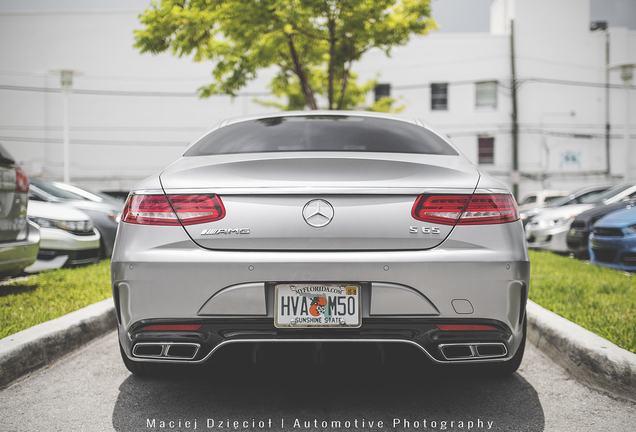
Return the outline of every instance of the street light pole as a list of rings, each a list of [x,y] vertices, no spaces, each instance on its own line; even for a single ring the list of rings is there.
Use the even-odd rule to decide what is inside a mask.
[[[632,163],[631,158],[632,156],[630,138],[630,91],[631,81],[633,78],[633,71],[636,67],[636,63],[621,63],[619,64],[612,65],[608,68],[611,70],[619,70],[621,73],[621,77],[625,91],[625,123],[624,127],[625,133],[625,158],[626,162],[625,175],[626,180],[632,180],[631,171]]]
[[[61,70],[52,70],[51,73],[60,75],[61,92],[63,96],[63,180],[66,184],[70,182],[70,144],[69,121],[69,100],[73,82],[73,76],[82,74],[81,72],[67,69]]]

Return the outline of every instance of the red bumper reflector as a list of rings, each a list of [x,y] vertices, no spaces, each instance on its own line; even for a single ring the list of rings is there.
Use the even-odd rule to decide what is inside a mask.
[[[437,328],[444,331],[494,331],[499,330],[493,326],[483,325],[436,325]]]
[[[143,331],[194,331],[200,329],[203,325],[152,325],[140,329]]]

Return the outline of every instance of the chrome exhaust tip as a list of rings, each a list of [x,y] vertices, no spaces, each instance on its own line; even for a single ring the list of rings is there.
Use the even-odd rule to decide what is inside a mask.
[[[439,349],[446,360],[473,360],[504,357],[508,354],[508,351],[506,345],[502,343],[461,343],[457,344],[440,344]]]
[[[195,343],[169,342],[161,342],[157,343],[147,342],[142,342],[134,345],[132,352],[133,356],[141,358],[157,359],[184,360],[190,360],[194,359],[200,348],[200,345]]]

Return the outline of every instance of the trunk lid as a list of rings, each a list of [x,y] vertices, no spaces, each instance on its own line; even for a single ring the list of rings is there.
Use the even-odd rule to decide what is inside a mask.
[[[473,193],[480,176],[478,170],[462,156],[438,155],[321,153],[298,153],[189,157],[178,160],[161,174],[160,178],[165,194],[217,194],[222,201],[226,211],[225,217],[218,221],[184,227],[193,241],[204,248],[239,250],[400,250],[427,249],[439,245],[451,232],[452,226],[420,222],[410,215],[418,195],[425,193]]]

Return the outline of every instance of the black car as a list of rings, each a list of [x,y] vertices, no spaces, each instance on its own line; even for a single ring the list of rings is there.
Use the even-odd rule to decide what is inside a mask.
[[[600,205],[584,212],[578,215],[573,221],[566,237],[567,248],[578,257],[584,259],[589,258],[588,244],[588,240],[594,224],[597,220],[610,213],[620,209],[635,205],[636,196],[632,196],[617,203],[606,205]]]

